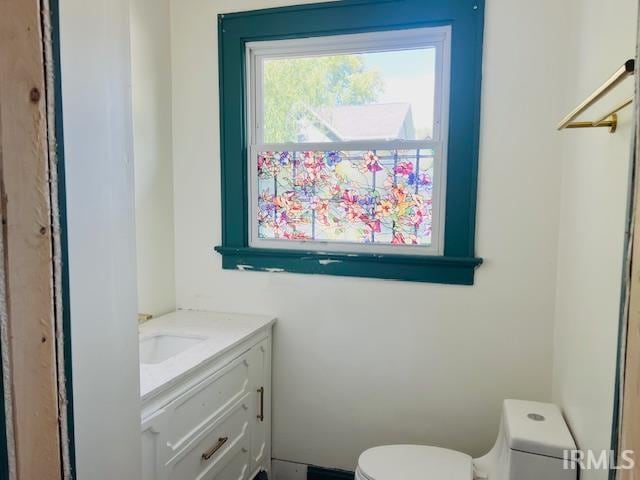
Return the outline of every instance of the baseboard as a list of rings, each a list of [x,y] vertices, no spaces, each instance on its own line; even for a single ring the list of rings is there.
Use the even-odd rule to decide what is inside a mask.
[[[272,459],[272,474],[270,480],[307,480],[307,465],[305,464],[276,459]]]
[[[307,471],[307,480],[354,480],[355,476],[354,472],[346,471],[344,470],[330,469],[314,466],[308,466]]]

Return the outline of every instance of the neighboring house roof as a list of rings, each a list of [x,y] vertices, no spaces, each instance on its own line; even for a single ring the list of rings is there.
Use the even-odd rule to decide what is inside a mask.
[[[411,109],[411,105],[407,103],[387,103],[378,104],[326,107],[311,111],[311,116],[316,117],[314,123],[319,123],[323,131],[328,129],[332,137],[335,136],[337,140],[360,140],[414,138],[414,129]]]

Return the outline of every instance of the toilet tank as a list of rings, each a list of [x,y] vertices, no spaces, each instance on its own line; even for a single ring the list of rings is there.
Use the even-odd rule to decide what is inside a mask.
[[[570,451],[577,448],[559,408],[555,404],[517,400],[504,400],[501,422],[498,437],[493,448],[487,455],[474,460],[477,479],[493,480],[576,480],[578,476],[577,464],[571,461]]]

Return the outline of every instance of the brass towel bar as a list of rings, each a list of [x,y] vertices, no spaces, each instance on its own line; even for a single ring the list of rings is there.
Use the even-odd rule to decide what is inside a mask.
[[[581,128],[608,127],[611,134],[616,131],[617,125],[617,112],[629,105],[633,102],[633,97],[628,98],[613,109],[595,121],[574,121],[577,117],[606,95],[629,76],[633,75],[635,67],[635,63],[634,59],[629,59],[603,84],[597,89],[586,99],[565,117],[559,124],[557,128],[560,130],[567,128]]]

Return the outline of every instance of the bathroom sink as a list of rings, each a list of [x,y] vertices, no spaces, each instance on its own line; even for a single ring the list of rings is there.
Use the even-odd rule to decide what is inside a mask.
[[[166,334],[158,334],[145,338],[141,338],[139,346],[139,356],[141,364],[158,364],[181,353],[206,340],[206,337],[189,336],[185,336]]]

